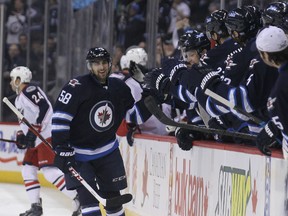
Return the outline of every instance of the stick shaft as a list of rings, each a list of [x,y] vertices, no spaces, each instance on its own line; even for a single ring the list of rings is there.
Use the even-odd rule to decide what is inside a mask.
[[[0,138],[0,141],[8,142],[13,143],[17,143],[17,141],[16,140],[12,140]]]
[[[206,89],[205,92],[206,95],[209,96],[215,100],[221,103],[222,104],[227,106],[231,109],[233,109],[239,113],[244,115],[254,122],[260,125],[262,125],[263,121],[260,119],[256,117],[250,113],[247,112],[239,107],[236,106],[231,102],[219,95],[212,91],[208,89]]]
[[[166,125],[168,125],[189,129],[187,130],[197,131],[209,134],[217,134],[221,135],[235,137],[250,140],[256,140],[256,136],[244,133],[222,130],[210,128],[202,127],[196,125],[192,125],[183,123],[176,122],[167,116],[163,112],[158,106],[155,100],[152,96],[148,96],[144,101],[147,108],[159,121]]]

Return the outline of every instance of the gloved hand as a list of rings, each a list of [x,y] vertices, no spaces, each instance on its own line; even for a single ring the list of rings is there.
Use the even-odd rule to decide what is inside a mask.
[[[22,130],[20,130],[16,132],[16,144],[19,150],[20,149],[26,149],[27,147],[27,145],[25,143],[25,136]]]
[[[130,61],[129,74],[130,72],[131,77],[137,81],[137,82],[142,83],[144,78],[144,74],[142,70],[144,69],[142,65],[142,68],[140,64],[136,64],[134,61]]]
[[[193,93],[195,89],[199,87],[199,89],[204,91],[208,88],[212,90],[213,92],[214,88],[214,85],[221,82],[220,75],[219,76],[220,71],[214,71],[207,65],[197,65],[193,64],[191,68],[189,68],[187,73],[182,73],[182,77],[178,77],[179,83],[182,86],[186,89]]]
[[[218,117],[214,117],[209,120],[208,123],[209,128],[224,130],[228,129],[228,127],[225,123],[220,116],[216,116]]]
[[[70,172],[69,169],[71,166],[75,168],[76,166],[75,158],[74,157],[75,153],[73,148],[68,146],[56,146],[55,150],[56,152],[55,158],[54,161],[54,165],[60,169],[65,174]]]
[[[156,68],[151,71],[145,74],[144,81],[144,82],[146,85],[145,87],[149,89],[154,89],[158,90],[160,94],[168,94],[170,89],[171,83],[168,77],[163,74],[162,73],[162,69],[160,68]]]
[[[27,134],[26,135],[24,140],[24,144],[29,148],[34,148],[35,146],[35,141],[37,137],[31,130],[28,130]]]
[[[213,71],[210,67],[203,65],[202,66],[198,65],[193,65],[192,68],[193,72],[192,70],[194,80],[201,80],[201,81],[197,86],[197,83],[195,87],[197,87],[199,85],[202,90],[204,91],[209,87],[218,82],[220,82],[220,78],[219,71]]]
[[[139,128],[138,125],[137,125],[133,123],[127,123],[127,127],[128,131],[126,135],[126,138],[129,145],[130,146],[132,147],[134,143],[134,135],[138,130],[139,132]]]
[[[270,120],[260,132],[257,137],[256,141],[256,145],[260,151],[264,154],[268,156],[271,156],[271,151],[269,147],[271,147],[276,141],[277,136],[281,133],[280,132],[276,125],[271,121]]]
[[[153,89],[143,88],[143,92],[141,94],[143,99],[144,98],[145,98],[149,96],[153,96],[155,99],[157,103],[157,104],[161,104],[165,102],[167,98],[167,95],[160,94],[160,92],[159,92],[155,89]]]
[[[41,124],[32,124],[33,128],[40,133],[43,129],[43,128]]]
[[[211,118],[208,122],[209,129],[210,128],[221,130],[230,130],[234,131],[234,130],[231,125],[229,121],[227,120],[226,119],[227,114],[224,114],[224,115]],[[225,136],[217,134],[215,134],[214,137],[215,140],[219,142],[223,142],[234,143],[234,138],[230,136]]]
[[[201,139],[201,137],[202,137],[200,133],[196,131],[192,131],[187,129],[181,128],[176,128],[175,134],[176,140],[177,138],[177,143],[180,148],[185,151],[192,149],[193,145],[193,141],[196,140]]]
[[[167,58],[169,59],[164,59],[162,63],[161,62],[162,69],[162,73],[167,76],[174,85],[177,84],[178,80],[181,76],[182,73],[187,70],[187,67],[185,63],[184,62],[174,58]]]

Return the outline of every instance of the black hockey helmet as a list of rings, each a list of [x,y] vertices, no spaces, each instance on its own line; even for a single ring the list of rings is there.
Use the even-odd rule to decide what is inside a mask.
[[[188,38],[190,34],[197,33],[198,31],[194,29],[190,29],[188,30],[187,30],[184,34],[180,36],[178,43],[178,48],[181,49],[184,43]]]
[[[107,50],[101,47],[93,47],[95,48],[91,48],[88,52],[86,58],[87,61],[92,62],[93,62],[93,60],[100,58],[105,59],[109,61],[110,61],[110,55]]]
[[[262,21],[264,25],[264,26],[271,25],[276,26],[282,28],[287,34],[288,30],[288,3],[284,2],[272,2],[274,3],[270,3],[263,11],[262,16]]]
[[[194,31],[187,32],[183,35],[180,38],[181,43],[179,44],[180,48],[183,52],[186,52],[191,50],[195,50],[200,54],[204,49],[209,50],[210,50],[211,45],[210,41],[206,35],[204,33],[200,32],[194,30]]]
[[[228,12],[228,14],[225,23],[226,26],[230,35],[232,36],[232,32],[234,32],[234,31],[238,33],[238,37],[237,38],[233,37],[233,39],[240,43],[245,43],[250,39],[256,35],[259,28],[259,21],[257,18],[256,13],[253,12],[252,9],[246,6],[242,6],[244,7],[234,9]]]
[[[102,59],[106,60],[109,64],[109,68],[111,69],[112,64],[112,60],[110,55],[108,51],[105,49],[101,47],[96,47],[89,49],[89,50],[86,57],[87,66],[90,71],[91,69],[90,63],[95,61],[97,59]]]
[[[252,5],[247,5],[242,7],[246,8],[249,12],[250,12],[255,20],[256,26],[256,31],[257,31],[261,28],[263,27],[263,23],[261,18],[262,16],[262,12],[259,8],[258,6]]]
[[[217,10],[212,13],[208,16],[207,16],[205,20],[206,34],[209,39],[210,39],[212,34],[215,33],[221,38],[224,38],[229,36],[227,28],[225,25],[225,20],[227,16],[228,12],[226,10],[222,9],[221,10]]]

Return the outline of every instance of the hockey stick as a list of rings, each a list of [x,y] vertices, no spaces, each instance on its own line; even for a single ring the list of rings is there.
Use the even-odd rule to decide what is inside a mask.
[[[148,110],[163,124],[172,126],[179,127],[191,130],[196,131],[202,132],[210,134],[216,134],[233,137],[238,138],[240,138],[250,140],[256,140],[256,136],[254,135],[247,134],[238,132],[234,132],[223,130],[209,128],[203,127],[182,123],[176,122],[171,119],[165,115],[161,109],[160,109],[155,100],[152,96],[149,96],[145,98],[145,104]]]
[[[205,92],[206,95],[209,96],[222,104],[227,106],[231,109],[233,109],[239,113],[246,116],[247,117],[254,122],[262,126],[265,122],[251,114],[252,113],[249,113],[239,107],[238,107],[231,102],[219,95],[212,91],[208,89],[206,89]]]
[[[100,196],[81,176],[72,166],[68,168],[70,169],[69,170],[74,177],[95,197],[103,206],[110,207],[116,207],[129,202],[133,199],[131,194],[126,194],[122,195],[109,199],[105,199]],[[43,142],[47,145],[52,148],[52,145],[34,128],[29,122],[5,96],[2,101],[17,115],[17,117],[23,122],[24,122],[35,135],[40,138],[42,142]]]
[[[17,141],[16,140],[12,140],[0,138],[0,142],[1,141],[12,143],[17,143]]]

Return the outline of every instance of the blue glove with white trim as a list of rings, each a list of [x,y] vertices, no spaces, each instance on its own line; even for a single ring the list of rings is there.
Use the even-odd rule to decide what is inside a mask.
[[[164,59],[162,63],[161,62],[162,68],[162,73],[167,76],[174,85],[177,84],[178,80],[181,76],[182,73],[187,70],[187,67],[185,63],[184,62],[174,58],[167,58],[169,59]]]
[[[271,151],[270,147],[277,142],[277,137],[279,136],[280,132],[278,127],[271,121],[270,120],[260,132],[257,137],[256,141],[256,145],[257,147],[264,155],[271,156]]]

